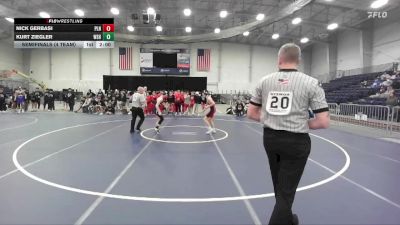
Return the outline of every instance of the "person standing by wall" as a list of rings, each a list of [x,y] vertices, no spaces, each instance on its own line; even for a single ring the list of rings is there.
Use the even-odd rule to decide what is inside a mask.
[[[74,107],[75,103],[75,95],[72,90],[73,89],[69,89],[67,95],[68,104],[70,109],[70,112],[73,112]]]
[[[321,129],[328,128],[330,122],[328,105],[325,99],[325,95],[324,90],[318,85],[318,80],[298,71],[297,69],[300,62],[301,54],[300,47],[293,43],[289,43],[282,46],[278,53],[278,63],[279,71],[263,77],[256,87],[255,94],[251,99],[247,115],[250,119],[261,122],[264,126],[264,133],[263,137],[264,145],[268,158],[272,177],[276,202],[271,216],[269,222],[270,225],[281,224],[298,224],[298,216],[292,213],[292,207],[296,191],[304,170],[311,148],[311,141],[308,133],[310,129]],[[316,118],[309,119],[308,109],[311,108]]]
[[[4,92],[4,91],[3,87],[0,87],[0,112],[5,112],[7,109],[6,102],[7,96]]]
[[[194,101],[195,105],[194,103],[192,114],[195,115],[199,116],[199,107],[202,103],[202,98],[199,92],[197,92],[199,91],[195,92],[194,99]]]
[[[15,94],[16,104],[17,113],[24,113],[25,111],[26,94],[24,90],[20,87],[16,90]]]
[[[55,109],[55,94],[53,90],[54,89],[50,89],[48,95],[48,111],[54,111]]]

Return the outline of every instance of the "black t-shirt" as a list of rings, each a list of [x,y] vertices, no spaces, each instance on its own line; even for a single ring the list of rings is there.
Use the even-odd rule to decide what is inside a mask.
[[[175,96],[173,95],[172,95],[168,96],[167,100],[168,98],[168,103],[174,103],[175,101]]]
[[[208,101],[207,100],[205,96],[202,96],[201,99],[201,103],[205,103],[204,104]]]
[[[31,93],[31,95],[30,100],[34,102],[36,101],[36,98],[35,93]]]
[[[121,101],[125,103],[126,101],[127,103],[127,95],[126,94],[122,94],[121,97]]]
[[[94,98],[92,101],[92,104],[95,106],[99,104],[99,103],[98,99]]]
[[[111,112],[114,113],[115,112],[115,108],[111,105],[109,104],[106,109],[107,112]]]
[[[67,99],[69,103],[73,103],[75,101],[75,97],[74,93],[70,92],[68,92],[67,95]]]
[[[32,95],[31,100],[34,101],[40,101],[40,99],[42,95],[40,91],[36,91],[32,93]]]
[[[48,95],[48,100],[50,101],[54,101],[55,99],[55,97],[54,92],[50,92]]]
[[[196,104],[201,104],[202,103],[202,99],[201,96],[197,95],[195,95],[194,98]]]
[[[243,110],[244,108],[244,107],[243,103],[237,103],[236,108],[238,110]]]
[[[67,102],[68,98],[67,97],[67,93],[62,93],[62,100],[65,102]]]
[[[104,107],[106,106],[105,102],[106,101],[102,100],[101,99],[100,104],[103,108]]]
[[[7,97],[4,93],[0,93],[0,102],[4,103]]]
[[[117,101],[116,100],[112,100],[111,103],[114,108],[117,104]]]
[[[87,96],[94,97],[96,95],[92,92],[87,92]],[[68,96],[68,93],[67,94]]]

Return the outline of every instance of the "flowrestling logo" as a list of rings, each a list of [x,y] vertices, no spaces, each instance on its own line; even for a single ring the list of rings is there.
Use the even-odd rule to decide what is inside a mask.
[[[388,12],[386,11],[378,12],[380,11],[371,11],[367,12],[369,20],[370,19],[384,19],[388,17]]]

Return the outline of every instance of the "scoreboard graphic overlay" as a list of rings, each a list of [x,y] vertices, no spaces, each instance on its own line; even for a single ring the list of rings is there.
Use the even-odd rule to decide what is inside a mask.
[[[14,22],[14,47],[17,48],[114,48],[114,39],[115,35],[114,30],[114,18],[31,18],[16,18]]]

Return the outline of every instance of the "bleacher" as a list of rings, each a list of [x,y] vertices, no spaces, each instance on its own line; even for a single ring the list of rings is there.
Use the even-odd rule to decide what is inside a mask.
[[[383,72],[378,72],[374,73],[371,73],[358,75],[348,76],[336,79],[331,81],[332,82],[322,84],[323,89],[324,89],[326,94],[326,98],[329,103],[338,103],[336,104],[353,102],[358,100],[369,96],[376,93],[378,89],[370,88],[369,87],[373,82],[373,80],[379,75]],[[360,86],[362,81],[367,81],[368,88]]]
[[[367,105],[385,105],[387,99],[385,98],[380,98],[364,97],[354,102],[354,104]],[[400,99],[400,89],[395,89],[395,94],[398,99]]]

